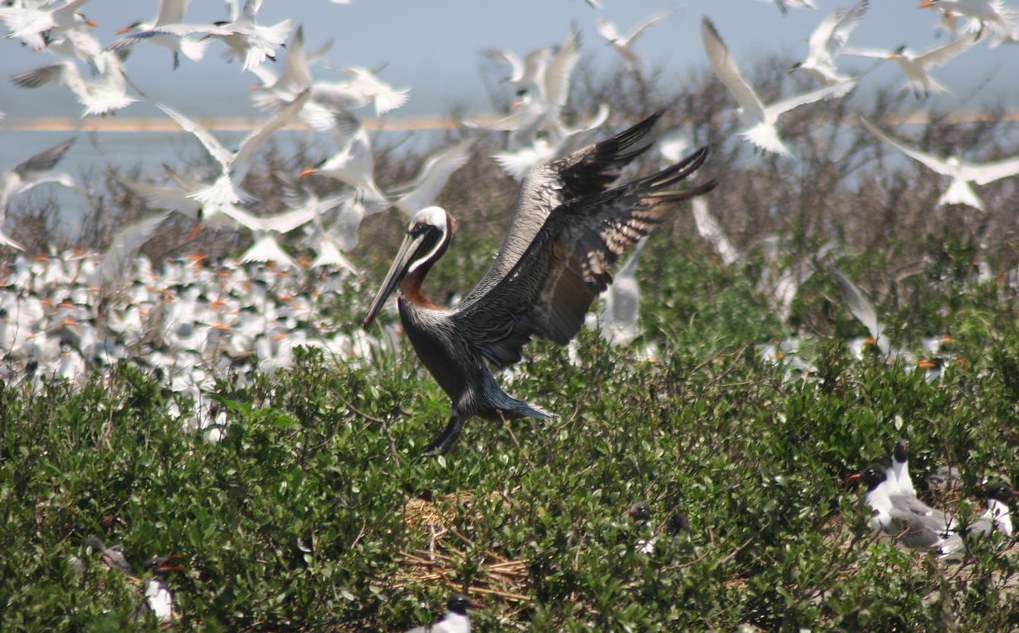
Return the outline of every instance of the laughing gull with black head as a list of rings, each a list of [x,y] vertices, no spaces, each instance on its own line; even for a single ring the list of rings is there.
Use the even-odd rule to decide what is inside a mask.
[[[909,548],[930,550],[940,548],[951,534],[945,519],[932,516],[926,516],[912,512],[905,507],[894,505],[889,495],[889,483],[886,466],[880,462],[869,465],[859,472],[849,477],[849,481],[861,481],[867,488],[865,499],[872,511],[872,516],[868,522],[872,530],[895,536],[898,541]]]

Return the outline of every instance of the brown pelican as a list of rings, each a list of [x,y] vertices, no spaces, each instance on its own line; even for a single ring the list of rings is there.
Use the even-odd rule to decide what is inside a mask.
[[[449,246],[455,224],[451,216],[441,207],[427,207],[414,214],[403,242],[363,322],[367,328],[396,287],[400,289],[398,305],[401,322],[421,361],[452,400],[452,412],[446,427],[427,448],[428,455],[448,452],[461,432],[466,419],[475,415],[494,420],[525,417],[550,418],[549,413],[505,393],[497,384],[488,367],[503,368],[520,360],[522,347],[535,335],[565,345],[579,330],[590,305],[612,280],[610,268],[627,249],[650,232],[677,203],[714,189],[714,181],[683,190],[672,188],[699,168],[708,154],[704,147],[681,162],[645,178],[609,189],[623,167],[653,145],[639,145],[658,118],[658,113],[611,138],[535,168],[524,181],[510,227],[499,253],[486,274],[455,310],[434,305],[422,292],[423,279]]]

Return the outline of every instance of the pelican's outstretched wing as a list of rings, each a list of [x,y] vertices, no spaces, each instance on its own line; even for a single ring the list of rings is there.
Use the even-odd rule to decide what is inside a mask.
[[[601,193],[617,179],[623,167],[653,145],[641,143],[661,115],[656,113],[630,128],[610,138],[580,149],[564,157],[534,167],[524,180],[509,227],[496,259],[476,287],[465,299],[465,303],[483,294],[501,280],[517,262],[529,246],[554,208],[573,199]]]
[[[498,366],[506,366],[520,360],[522,347],[533,335],[565,344],[578,332],[593,301],[612,281],[611,267],[630,247],[647,234],[680,202],[714,189],[713,181],[685,190],[672,188],[698,169],[707,156],[707,149],[703,148],[682,162],[650,176],[604,192],[564,202],[553,211],[524,254],[504,278],[489,291],[472,302],[465,302],[451,317],[457,329],[490,362]]]

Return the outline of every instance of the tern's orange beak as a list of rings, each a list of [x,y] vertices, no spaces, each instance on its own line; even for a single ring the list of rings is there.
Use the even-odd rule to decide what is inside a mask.
[[[917,363],[917,367],[924,369],[932,369],[937,367],[937,363],[931,359],[920,359]]]
[[[921,0],[921,2],[916,6],[921,9],[926,8],[930,8],[934,6],[934,2],[931,0]]]
[[[115,35],[122,35],[128,33],[132,31],[132,27],[130,26],[125,26],[115,31]]]
[[[97,28],[98,26],[97,22],[91,19],[86,18],[84,22],[86,25],[92,28]]]
[[[307,167],[300,172],[298,176],[299,178],[303,178],[314,174],[318,172],[318,169],[314,167]]]

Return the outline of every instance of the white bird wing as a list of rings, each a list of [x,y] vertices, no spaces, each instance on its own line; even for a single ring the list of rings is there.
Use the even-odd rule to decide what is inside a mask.
[[[73,21],[73,17],[88,0],[70,0],[62,6],[52,11],[54,21],[58,24],[71,24]]]
[[[135,254],[142,245],[150,239],[157,228],[168,216],[170,212],[163,212],[129,225],[117,233],[96,271],[96,285],[107,288],[122,278],[125,270],[133,260]]]
[[[291,102],[277,112],[259,127],[251,132],[242,142],[234,160],[235,165],[243,165],[271,135],[295,118],[304,106],[310,95],[310,89],[305,89]]]
[[[63,31],[63,35],[71,44],[79,58],[83,59],[100,56],[102,50],[102,46],[97,39],[87,32],[81,29],[73,28]]]
[[[717,76],[740,106],[745,112],[763,120],[764,114],[764,105],[756,93],[742,76],[729,51],[714,25],[709,18],[704,17],[702,21],[702,38],[709,61]]]
[[[306,53],[306,60],[309,65],[319,62],[329,51],[335,42],[334,38],[330,37],[318,48]]]
[[[1000,179],[1012,176],[1019,175],[1019,157],[995,162],[980,164],[966,164],[963,171],[962,177],[979,185],[984,185]]]
[[[972,38],[965,37],[944,46],[934,49],[916,57],[914,60],[925,67],[930,66],[938,66],[943,65],[974,45],[977,40],[977,35]]]
[[[262,0],[246,0],[246,1],[240,14],[245,18],[254,21],[262,5]]]
[[[180,36],[184,36],[199,33],[207,35],[214,35],[222,37],[234,34],[234,29],[229,24],[220,26],[209,23],[207,24],[165,24],[148,31],[142,31],[134,33],[124,38],[126,40],[149,37],[153,34],[163,33]]]
[[[554,153],[554,149],[550,147],[546,148],[539,148],[532,145],[515,151],[505,151],[494,154],[492,157],[506,173],[518,181],[522,181],[534,166],[550,158]]]
[[[624,40],[627,46],[633,45],[636,41],[646,30],[664,20],[669,15],[666,13],[660,13],[649,17],[629,31],[624,38]]]
[[[317,215],[317,210],[313,208],[307,208],[303,209],[296,209],[284,212],[271,216],[259,218],[259,223],[262,230],[285,234],[315,219]]]
[[[275,238],[270,232],[266,234],[256,235],[253,245],[241,256],[241,262],[245,263],[254,262],[272,262],[283,267],[298,268],[297,264],[279,245]]]
[[[178,187],[155,185],[125,180],[123,184],[135,193],[144,199],[147,205],[154,208],[176,211],[180,212],[191,217],[196,217],[202,204],[188,196],[188,192]]]
[[[353,66],[345,70],[353,77],[348,86],[352,92],[371,98],[374,103],[376,114],[380,115],[403,106],[409,98],[410,88],[397,89],[379,79],[369,69]]]
[[[896,148],[900,151],[934,171],[943,175],[951,175],[953,171],[950,165],[943,159],[921,151],[905,144],[884,133],[881,129],[871,123],[862,116],[859,119],[866,129],[883,141]]]
[[[467,163],[471,155],[471,149],[476,139],[470,138],[433,154],[426,161],[412,184],[413,189],[399,198],[395,203],[404,211],[411,214],[422,208],[431,205],[441,192],[451,175]]]
[[[191,0],[160,0],[159,12],[154,26],[166,24],[177,24],[182,22]]]
[[[6,24],[11,32],[10,36],[20,38],[34,50],[45,48],[46,44],[40,33],[54,27],[52,14],[45,11],[33,10],[17,7],[15,8],[0,8],[0,20]]]
[[[843,296],[852,315],[864,325],[875,340],[882,351],[887,353],[890,345],[883,335],[883,328],[878,319],[875,308],[859,288],[849,278],[841,269],[833,265],[829,269],[841,289]]]
[[[808,44],[808,57],[814,59],[823,59],[828,60],[831,56],[829,46],[836,29],[843,16],[843,10],[837,10],[824,18],[809,37]]]
[[[661,136],[657,142],[658,149],[663,158],[670,163],[675,163],[680,161],[683,156],[692,146],[692,142],[687,132],[681,128],[677,128]]]
[[[524,65],[520,58],[514,53],[510,51],[498,49],[486,49],[482,51],[482,55],[489,59],[506,63],[511,67],[511,73],[507,81],[515,82],[519,81],[523,78],[525,70]]]
[[[833,57],[839,54],[846,45],[851,34],[862,22],[869,7],[869,0],[861,0],[847,10],[836,13],[841,13],[840,17],[831,34],[827,42],[827,51]]]
[[[11,82],[19,87],[31,89],[47,85],[66,81],[65,76],[65,72],[76,72],[73,62],[66,60],[59,63],[41,67],[11,76]],[[79,74],[77,83],[84,85]]]
[[[621,38],[620,32],[614,23],[600,16],[596,19],[596,29],[600,36],[610,42],[615,42]]]
[[[202,144],[213,158],[222,166],[224,170],[228,170],[234,160],[234,154],[230,152],[213,136],[203,127],[183,114],[161,103],[155,105],[172,119],[185,131],[192,133]]]
[[[846,47],[842,50],[842,54],[856,56],[886,60],[893,54],[893,51],[885,49],[850,47]]]
[[[855,81],[849,80],[806,93],[781,100],[766,106],[767,118],[775,118],[784,113],[804,105],[827,99],[843,97],[855,87]]]
[[[547,68],[545,75],[545,100],[550,106],[561,107],[565,106],[568,99],[570,79],[573,71],[580,58],[579,47],[579,32],[572,28]]]
[[[737,261],[741,255],[730,242],[713,215],[703,197],[697,196],[692,201],[692,205],[696,227],[701,236],[711,244],[726,265],[730,265]]]
[[[38,175],[52,170],[60,161],[69,149],[75,142],[77,137],[72,137],[67,140],[36,154],[19,164],[12,170],[20,177],[22,181],[27,181]]]
[[[284,72],[282,78],[286,83],[288,88],[302,89],[311,85],[311,74],[304,48],[304,41],[303,24],[296,30],[288,46]]]

